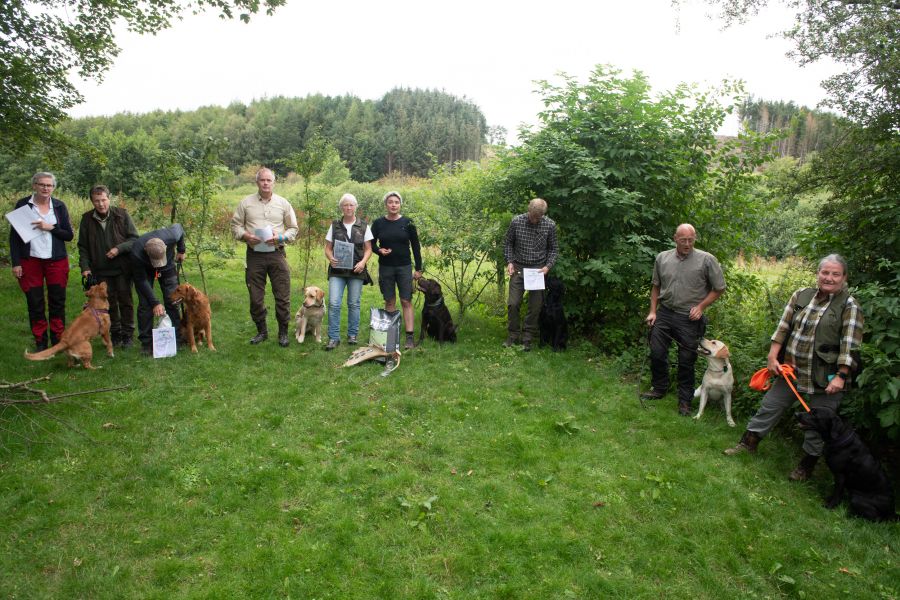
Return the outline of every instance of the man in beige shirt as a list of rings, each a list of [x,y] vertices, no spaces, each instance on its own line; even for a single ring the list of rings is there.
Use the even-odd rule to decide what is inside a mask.
[[[286,259],[285,244],[292,242],[297,235],[298,227],[294,209],[286,199],[274,193],[275,179],[274,173],[269,168],[261,168],[256,175],[258,192],[244,198],[237,207],[232,218],[232,231],[235,238],[247,243],[245,278],[250,298],[250,314],[257,328],[257,334],[250,340],[250,344],[259,344],[268,338],[265,299],[266,277],[270,280],[276,304],[276,316],[279,328],[278,341],[283,348],[289,346],[288,327],[290,316],[290,269]]]

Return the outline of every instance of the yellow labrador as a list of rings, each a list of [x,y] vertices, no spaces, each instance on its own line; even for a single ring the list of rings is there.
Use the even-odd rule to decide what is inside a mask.
[[[317,343],[321,343],[321,327],[325,311],[324,306],[324,291],[316,286],[310,286],[304,289],[304,300],[295,317],[296,325],[296,339],[298,343],[303,343],[307,332],[313,334]]]
[[[702,339],[699,344],[698,352],[707,358],[708,366],[701,383],[700,387],[695,390],[694,397],[700,399],[698,412],[693,419],[700,419],[709,398],[715,400],[722,399],[726,415],[726,420],[729,426],[734,427],[735,425],[731,412],[734,377],[732,368],[728,359],[730,354],[726,345],[722,341]]]

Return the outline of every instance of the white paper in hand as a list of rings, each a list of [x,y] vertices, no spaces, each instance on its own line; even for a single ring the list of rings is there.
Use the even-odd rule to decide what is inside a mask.
[[[267,227],[255,229],[254,234],[262,241],[254,246],[253,249],[257,252],[272,252],[275,250],[275,246],[265,243],[269,240],[273,238],[273,230],[271,226],[265,226]]]
[[[523,281],[525,290],[545,290],[545,282],[544,275],[541,269],[535,269],[523,268]]]

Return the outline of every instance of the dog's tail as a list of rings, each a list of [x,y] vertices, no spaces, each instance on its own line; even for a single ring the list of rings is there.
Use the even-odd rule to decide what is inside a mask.
[[[35,353],[31,353],[26,350],[24,353],[24,357],[28,360],[35,361],[43,361],[49,359],[68,348],[68,343],[61,341],[59,343],[45,350]]]

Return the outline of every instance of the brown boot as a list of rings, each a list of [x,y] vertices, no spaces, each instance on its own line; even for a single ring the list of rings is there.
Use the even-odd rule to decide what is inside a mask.
[[[748,430],[744,432],[739,442],[736,446],[724,450],[724,454],[729,455],[734,455],[742,453],[742,452],[755,453],[761,438],[757,433]]]
[[[801,482],[809,479],[816,464],[820,456],[816,456],[805,454],[798,465],[789,475],[789,479],[792,481]]]

